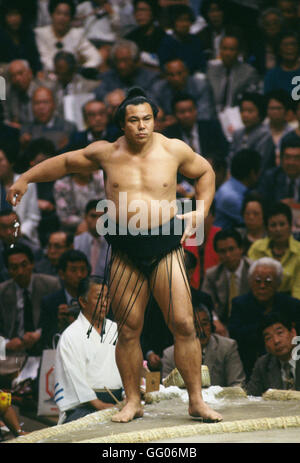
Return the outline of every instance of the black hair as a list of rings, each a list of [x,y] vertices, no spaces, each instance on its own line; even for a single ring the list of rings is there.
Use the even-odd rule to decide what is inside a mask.
[[[35,157],[39,154],[43,154],[50,157],[56,155],[56,148],[53,142],[49,139],[43,137],[32,140],[29,144],[28,147],[24,153],[24,157],[28,163],[29,163],[36,158]]]
[[[241,108],[243,102],[248,101],[252,102],[256,107],[258,110],[260,119],[262,122],[265,118],[267,113],[267,109],[266,100],[265,96],[258,93],[252,92],[245,92],[242,96],[239,101],[239,107]]]
[[[16,146],[14,142],[6,141],[2,141],[0,144],[0,151],[2,151],[10,164],[12,164],[12,165],[16,163],[18,156],[18,151],[16,150]]]
[[[218,231],[214,237],[213,243],[214,249],[217,253],[217,245],[219,241],[224,240],[231,238],[235,240],[239,248],[242,248],[243,243],[241,234],[235,229],[231,228],[233,229],[226,229]]]
[[[286,110],[292,109],[293,107],[293,103],[288,92],[282,89],[278,89],[270,92],[265,95],[267,105],[267,107],[271,99],[273,99],[279,102],[284,106]]]
[[[62,60],[65,61],[72,70],[75,70],[77,66],[77,61],[75,56],[73,53],[65,51],[61,51],[57,52],[53,60],[55,65],[58,61]]]
[[[158,108],[154,102],[148,97],[143,89],[139,87],[132,87],[128,92],[126,97],[116,110],[114,116],[114,121],[117,126],[121,128],[124,126],[125,121],[126,107],[129,105],[137,105],[147,103],[151,106],[153,112],[154,120],[156,117],[158,112]]]
[[[201,16],[209,23],[208,13],[210,8],[212,4],[216,4],[220,10],[222,10],[225,18],[226,10],[225,4],[224,0],[203,0],[201,4],[200,13],[201,11]]]
[[[86,299],[88,293],[92,285],[95,284],[99,285],[106,284],[105,281],[104,277],[96,275],[92,275],[85,278],[81,279],[78,286],[77,295],[78,299],[80,297]]]
[[[260,328],[261,334],[267,328],[275,324],[279,323],[289,330],[290,332],[293,327],[293,322],[290,317],[289,317],[281,311],[277,312],[272,312],[268,314],[265,315],[262,319],[260,323]]]
[[[10,248],[8,249],[3,253],[4,261],[7,268],[8,266],[9,257],[16,254],[25,254],[31,263],[34,263],[34,255],[30,247],[25,245],[26,244],[17,244]]]
[[[172,101],[172,110],[173,114],[175,112],[175,108],[177,104],[183,101],[192,101],[196,109],[197,107],[197,103],[195,99],[191,94],[182,92],[177,92],[173,98]]]
[[[243,215],[245,211],[246,207],[249,202],[256,202],[260,204],[262,209],[263,218],[264,218],[267,205],[266,202],[265,198],[259,193],[255,191],[253,191],[245,195],[242,205],[241,212],[242,216]]]
[[[300,148],[300,138],[295,134],[294,136],[293,133],[291,137],[290,134],[285,141],[283,137],[283,139],[281,143],[280,150],[280,157],[282,158],[286,149],[289,148]]]
[[[0,212],[0,218],[3,217],[4,217],[8,216],[12,214],[16,215],[16,212],[12,209],[1,209]]]
[[[270,205],[266,211],[265,216],[265,224],[266,228],[268,227],[268,223],[271,218],[278,215],[284,215],[287,219],[290,226],[292,225],[293,217],[291,209],[287,204],[280,202],[276,202],[271,205]]]
[[[90,273],[91,269],[90,264],[85,254],[82,252],[78,250],[71,249],[63,253],[60,258],[58,264],[58,270],[62,270],[64,272],[66,271],[68,263],[70,262],[74,263],[75,262],[82,261],[86,263],[88,269],[88,273]]]
[[[66,236],[66,247],[69,247],[73,245],[74,239],[74,233],[68,232],[64,230],[56,229],[58,230],[53,231],[47,235],[47,243],[48,243],[51,236],[56,233],[64,233]]]
[[[191,22],[194,23],[195,21],[195,16],[193,11],[189,6],[182,4],[178,4],[180,5],[173,5],[170,9],[170,13],[171,17],[170,22],[171,28],[174,28],[175,24],[175,23],[180,16],[184,15],[188,15]]]
[[[134,0],[133,3],[134,11],[136,10],[137,6],[138,3],[142,2],[148,4],[152,12],[153,20],[154,20],[157,13],[157,7],[153,1],[151,0]]]
[[[48,10],[51,16],[52,15],[59,4],[63,3],[67,4],[70,8],[71,17],[73,18],[75,15],[76,11],[76,7],[73,0],[51,0],[49,1]]]
[[[248,176],[253,169],[257,173],[259,172],[261,164],[261,158],[260,154],[256,151],[251,149],[242,149],[235,154],[232,159],[231,163],[231,167],[230,169],[232,177],[236,178],[237,180],[241,181],[248,177]]]
[[[190,251],[186,249],[184,249],[184,256],[185,266],[187,270],[187,271],[191,270],[195,268],[197,264],[197,259],[195,255]]]
[[[100,200],[101,199],[92,199],[88,201],[85,207],[85,214],[88,214],[90,210],[96,209],[97,205]]]

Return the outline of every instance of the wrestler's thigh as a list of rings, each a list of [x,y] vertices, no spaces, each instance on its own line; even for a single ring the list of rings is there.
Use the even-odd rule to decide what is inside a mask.
[[[145,310],[149,297],[149,289],[147,280],[143,274],[128,260],[124,254],[118,253],[113,253],[112,258],[109,282],[109,295],[114,316],[116,322],[134,330],[141,330],[143,325],[144,315]]]
[[[165,320],[172,332],[182,328],[194,326],[193,308],[191,301],[191,293],[189,284],[185,269],[182,250],[174,250],[161,260],[157,268],[153,273],[150,280],[150,285],[153,290],[153,294],[164,315]]]

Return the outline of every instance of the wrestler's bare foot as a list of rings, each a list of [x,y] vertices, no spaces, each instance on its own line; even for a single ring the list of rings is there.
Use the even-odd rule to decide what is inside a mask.
[[[198,402],[189,406],[189,414],[194,418],[202,418],[204,422],[219,422],[223,420],[223,417],[217,412],[212,409],[202,400]]]
[[[136,418],[139,418],[143,416],[143,409],[141,405],[142,404],[130,403],[132,402],[127,402],[122,410],[114,415],[113,414],[112,421],[115,422],[120,422],[125,423],[130,421]]]

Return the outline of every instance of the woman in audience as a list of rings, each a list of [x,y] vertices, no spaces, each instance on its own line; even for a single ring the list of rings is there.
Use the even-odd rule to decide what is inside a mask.
[[[36,28],[35,32],[39,51],[44,70],[54,72],[54,66],[53,59],[56,53],[63,50],[73,53],[81,65],[86,68],[96,68],[100,65],[102,60],[99,52],[85,37],[84,29],[77,27],[71,27],[71,23],[76,11],[75,5],[72,0],[50,0],[49,5],[49,10],[52,22],[51,25]]]
[[[286,293],[300,300],[300,243],[292,237],[292,215],[291,208],[285,204],[280,202],[272,205],[267,211],[265,215],[265,224],[268,236],[253,243],[248,252],[248,255],[251,260],[256,260],[262,257],[271,257],[279,261],[283,268],[283,279],[279,291]]]
[[[267,117],[268,119],[266,123],[270,131],[275,146],[276,160],[276,165],[280,165],[280,151],[281,141],[284,136],[292,130],[292,126],[287,122],[288,113],[292,106],[291,99],[287,92],[283,90],[279,89],[269,93],[266,97],[267,99]]]
[[[292,31],[288,31],[281,34],[278,44],[278,48],[277,53],[279,61],[278,65],[266,73],[264,81],[264,92],[267,93],[273,90],[280,89],[284,89],[290,96],[294,87],[293,81],[294,77],[298,77],[300,74],[300,50],[299,37],[297,33]]]
[[[242,237],[244,254],[247,255],[249,249],[252,244],[259,239],[264,238],[266,234],[264,223],[265,204],[263,199],[257,192],[253,192],[245,197],[242,208],[242,214],[245,224],[245,228],[239,228],[238,230]]]
[[[29,62],[34,73],[36,73],[42,70],[42,66],[36,42],[34,33],[25,23],[22,10],[16,1],[11,1],[1,8],[0,15],[0,22],[1,26],[0,31],[0,41],[1,45],[0,52],[0,63],[8,63],[17,59],[23,59]]]

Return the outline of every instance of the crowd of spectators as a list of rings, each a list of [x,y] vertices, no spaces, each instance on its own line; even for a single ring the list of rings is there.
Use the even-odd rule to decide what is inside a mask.
[[[270,386],[299,389],[299,367],[292,358],[292,337],[299,333],[300,295],[300,90],[296,90],[300,80],[300,2],[295,0],[260,0],[249,2],[234,0],[28,0],[0,0],[0,73],[6,81],[6,99],[0,102],[0,333],[5,340],[7,355],[25,361],[28,356],[41,357],[44,349],[52,349],[54,336],[63,334],[79,315],[72,308],[78,299],[80,282],[91,274],[103,275],[108,245],[97,233],[97,202],[105,198],[104,177],[101,171],[90,174],[76,173],[56,181],[30,185],[21,203],[13,209],[5,200],[6,192],[21,173],[47,158],[81,148],[97,140],[116,141],[122,134],[113,119],[114,111],[132,86],[141,86],[159,107],[154,129],[168,137],[181,139],[210,162],[216,172],[216,195],[209,215],[204,222],[205,236],[201,246],[185,246],[186,263],[194,301],[195,319],[204,354],[203,359],[211,369],[212,382],[223,386],[242,385],[251,393],[260,395]],[[174,368],[173,338],[153,300],[148,306],[141,338],[144,355],[150,369],[160,370],[163,377]],[[193,181],[178,174],[177,197],[182,200],[194,197]],[[74,330],[80,330],[91,308],[84,302],[89,290],[86,285],[81,295],[81,317]],[[1,365],[0,386],[13,390],[17,379]],[[37,385],[33,386],[32,408],[36,407]],[[100,401],[91,394],[89,408],[93,411],[93,399]],[[285,363],[292,365],[288,374]],[[270,381],[273,371],[277,381]]]

